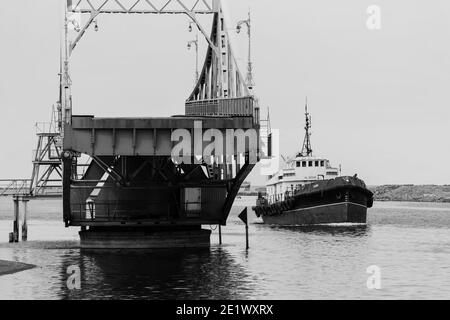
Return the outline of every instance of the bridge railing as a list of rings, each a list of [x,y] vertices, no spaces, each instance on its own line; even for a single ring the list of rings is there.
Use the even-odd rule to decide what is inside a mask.
[[[42,134],[47,135],[52,135],[57,134],[58,131],[56,123],[52,122],[36,122],[35,125],[36,134],[38,135]]]
[[[9,180],[4,179],[0,180],[0,196],[12,196],[29,195],[30,191],[31,180],[27,179],[15,179]]]
[[[107,222],[122,221],[126,220],[131,221],[146,220],[162,217],[159,215],[151,215],[152,209],[156,209],[162,205],[168,205],[164,202],[156,202],[141,204],[134,202],[120,201],[122,202],[100,202],[94,201],[88,202],[82,203],[71,203],[71,221],[80,223],[91,222]],[[167,209],[175,209],[175,204],[169,204]],[[167,218],[171,217],[169,213]]]
[[[31,152],[31,156],[30,157],[32,162],[40,162],[54,160],[60,160],[61,158],[60,153],[61,155],[61,150],[55,147],[49,147],[45,152],[41,152],[44,150],[33,149]]]
[[[251,116],[255,117],[255,110],[256,104],[255,99],[251,96],[247,97],[216,99],[197,101],[190,101],[186,102],[186,115],[189,116]]]
[[[179,218],[177,211],[178,211],[175,203],[168,204],[164,201],[148,202],[144,204],[129,201],[99,202],[91,200],[84,203],[71,203],[71,219],[72,223],[104,222],[137,221],[144,221],[164,218],[169,219]],[[202,207],[210,205],[212,203],[205,200],[201,202],[189,202],[183,204],[184,213],[187,218],[204,219],[208,218],[203,214]],[[162,213],[161,206],[166,206],[165,211],[168,213]],[[198,207],[198,210],[194,210]]]

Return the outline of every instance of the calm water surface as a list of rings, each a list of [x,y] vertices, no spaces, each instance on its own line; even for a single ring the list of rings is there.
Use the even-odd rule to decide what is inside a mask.
[[[218,246],[218,230],[212,231],[212,248],[197,250],[87,251],[79,249],[77,228],[65,229],[61,220],[61,205],[56,201],[36,201],[30,203],[29,242],[11,245],[7,243],[12,227],[12,200],[0,199],[0,259],[35,264],[37,268],[11,275],[0,276],[0,299],[255,299],[450,299],[450,204],[396,203],[377,203],[369,212],[368,226],[349,225],[345,226],[295,227],[286,228],[265,226],[251,213],[249,253],[245,249],[245,228],[236,216],[244,207],[253,205],[254,199],[237,199],[227,227],[223,228],[223,246]],[[365,284],[369,275],[366,271],[371,264],[381,267],[382,290],[369,290]],[[79,266],[82,274],[81,291],[67,290],[67,268],[73,265]]]

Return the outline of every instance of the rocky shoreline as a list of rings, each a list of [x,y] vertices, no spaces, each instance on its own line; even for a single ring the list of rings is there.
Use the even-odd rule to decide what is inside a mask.
[[[393,201],[416,202],[427,202],[450,203],[450,185],[445,185],[441,186],[437,185],[384,185],[380,186],[373,186],[368,188],[374,193],[374,201]]]

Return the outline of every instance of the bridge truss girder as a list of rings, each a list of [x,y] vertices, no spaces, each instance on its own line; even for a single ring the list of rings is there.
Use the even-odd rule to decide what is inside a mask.
[[[68,0],[65,9],[64,48],[62,48],[62,56],[60,116],[62,122],[70,124],[72,114],[71,81],[70,77],[69,64],[70,57],[88,29],[100,14],[185,14],[194,22],[209,44],[203,68],[199,80],[192,93],[187,100],[188,103],[220,99],[248,97],[252,95],[240,70],[232,49],[224,15],[220,0],[75,0]],[[88,16],[87,21],[75,36],[69,30],[70,19],[67,15],[77,13]],[[213,24],[211,33],[207,34],[206,30],[197,18],[198,14],[206,14],[213,15]],[[110,6],[115,4],[115,9]],[[199,9],[202,4],[204,9]],[[159,1],[160,5],[155,4]],[[65,130],[61,127],[61,131]]]
[[[187,12],[191,12],[195,14],[210,14],[218,12],[221,1],[213,0],[134,0],[68,0],[68,11],[87,13],[94,11],[102,13],[115,13],[130,14],[134,13],[145,14],[184,14]]]

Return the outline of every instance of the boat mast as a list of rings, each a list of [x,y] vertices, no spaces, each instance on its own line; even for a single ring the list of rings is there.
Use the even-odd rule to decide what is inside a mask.
[[[303,144],[302,150],[300,154],[301,156],[306,157],[312,156],[312,150],[310,136],[311,138],[310,128],[311,130],[311,117],[309,113],[308,112],[308,101],[306,97],[305,112],[306,121],[305,130],[306,132]]]

